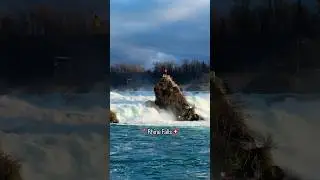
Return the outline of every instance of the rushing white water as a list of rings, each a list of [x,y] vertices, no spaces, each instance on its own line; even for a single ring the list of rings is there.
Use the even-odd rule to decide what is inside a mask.
[[[104,130],[106,120],[105,97],[103,93],[99,94],[82,94],[64,95],[56,93],[57,94],[28,95],[30,94],[8,95],[0,96],[0,139],[1,149],[19,159],[22,165],[22,176],[24,180],[44,179],[49,180],[63,180],[84,179],[88,180],[105,179],[105,166],[104,153],[106,152]]]
[[[24,179],[62,179],[103,179],[105,173],[103,155],[105,151],[103,129],[106,116],[103,102],[107,102],[104,95],[91,94],[75,95],[70,99],[56,93],[55,95],[33,96],[1,96],[0,101],[1,145],[3,149],[21,159],[23,167],[22,172]],[[319,167],[320,163],[320,143],[318,139],[320,135],[320,110],[320,95],[292,95],[284,98],[277,95],[268,96],[256,95],[245,95],[240,98],[246,102],[247,110],[252,116],[248,121],[249,126],[253,129],[264,134],[269,133],[274,137],[278,147],[273,153],[277,163],[301,175],[305,179],[320,179]],[[121,123],[137,125],[153,125],[196,126],[209,127],[209,121],[195,122],[174,122],[167,113],[160,114],[152,109],[143,107],[143,102],[147,100],[154,100],[153,92],[111,92],[111,109],[117,111]],[[195,104],[200,114],[209,118],[209,93],[197,93],[191,92],[186,94],[190,102]],[[59,130],[58,124],[73,124],[68,129],[68,133]],[[51,130],[56,132],[47,132],[40,123],[51,122]],[[93,129],[83,124],[90,122],[96,124],[101,130]],[[16,129],[27,129],[27,132],[20,132]],[[80,126],[85,127],[86,131],[80,130]],[[10,128],[14,130],[9,132]]]
[[[94,123],[105,124],[106,120],[106,115],[105,110],[106,102],[104,94],[93,93],[83,94],[62,94],[57,93],[53,94],[33,95],[22,94],[16,95],[8,95],[0,96],[0,118],[9,118],[21,121],[25,121],[28,119],[29,123],[32,122],[40,122],[63,123],[77,124],[90,123]]]
[[[148,100],[156,100],[152,91],[134,91],[128,92],[120,91],[116,92],[110,92],[110,108],[116,112],[120,122],[120,124],[137,125],[167,126],[185,126],[189,127],[191,126],[210,127],[210,92],[185,92],[188,102],[195,105],[197,114],[198,113],[206,119],[203,121],[195,121],[191,122],[183,121],[175,121],[171,113],[163,111],[159,112],[153,108],[149,108],[144,106],[144,102]]]
[[[248,119],[248,125],[253,129],[263,134],[270,134],[274,139],[277,147],[273,153],[276,163],[299,175],[304,179],[320,179],[320,174],[319,170],[320,162],[320,142],[318,139],[320,136],[320,113],[319,109],[320,105],[320,100],[319,95],[283,95],[281,99],[279,95],[264,96],[260,95],[248,95],[241,98],[247,102],[247,108],[248,112],[252,117]]]

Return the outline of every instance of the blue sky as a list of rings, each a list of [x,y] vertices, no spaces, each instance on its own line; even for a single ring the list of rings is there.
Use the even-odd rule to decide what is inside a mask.
[[[125,63],[140,64],[150,68],[154,61],[160,61],[173,60],[178,61],[184,58],[198,58],[202,60],[209,61],[210,49],[210,0],[110,0],[110,24],[111,28],[110,35],[111,40],[110,44],[111,50],[111,64],[120,63]]]

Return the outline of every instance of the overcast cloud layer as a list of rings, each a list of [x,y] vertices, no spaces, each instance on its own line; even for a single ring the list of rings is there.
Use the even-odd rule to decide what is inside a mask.
[[[143,0],[110,0],[111,40],[110,44],[111,48],[111,64],[122,63],[142,64],[149,67],[154,61],[173,60],[179,60],[183,58],[198,58],[202,60],[208,61],[210,53],[210,0],[174,0],[151,0],[147,1]]]

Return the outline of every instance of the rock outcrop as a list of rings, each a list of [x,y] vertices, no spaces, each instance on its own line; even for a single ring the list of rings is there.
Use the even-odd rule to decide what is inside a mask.
[[[111,123],[119,123],[119,121],[116,115],[116,113],[110,110],[109,117],[110,124]]]
[[[9,180],[22,180],[21,172],[22,166],[21,162],[11,155],[7,153],[2,150],[0,150],[0,179]]]
[[[242,179],[283,180],[286,175],[284,170],[279,167],[273,162],[273,158],[271,154],[271,151],[274,145],[270,137],[265,138],[261,136],[249,129],[245,122],[247,116],[243,112],[239,106],[226,96],[226,89],[224,88],[222,80],[218,78],[212,73],[210,81],[211,93],[211,111],[212,113],[211,118],[213,118],[211,125],[211,132],[213,132],[212,140],[214,148],[212,150],[213,155],[212,156],[213,174],[213,178],[218,179],[224,178],[220,176],[227,174],[229,178],[238,179]],[[258,141],[260,145],[256,145]]]
[[[183,94],[181,89],[172,79],[169,75],[164,74],[157,84],[154,87],[155,98],[156,98],[154,102],[147,101],[146,106],[150,107],[154,107],[157,109],[162,109],[167,110],[171,112],[175,115],[177,120],[182,121],[194,121],[203,120],[203,118],[199,115],[195,113],[195,107],[189,104]]]

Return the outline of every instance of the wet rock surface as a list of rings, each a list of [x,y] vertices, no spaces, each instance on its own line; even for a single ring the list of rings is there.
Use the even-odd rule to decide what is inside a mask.
[[[216,148],[212,149],[213,167],[213,178],[220,179],[236,179],[273,180],[296,179],[298,178],[293,178],[280,167],[274,163],[271,152],[275,146],[271,137],[264,137],[261,135],[248,128],[247,124],[245,123],[248,116],[243,113],[240,106],[235,103],[226,96],[227,91],[222,80],[216,77],[213,72],[210,79],[211,96],[211,107],[212,117],[211,130],[213,134],[211,141]]]
[[[109,117],[110,124],[111,123],[119,123],[119,121],[116,115],[116,113],[110,110]]]
[[[146,102],[146,106],[150,107],[154,107],[157,109],[163,109],[172,112],[175,116],[177,120],[182,121],[194,121],[203,120],[203,117],[202,117],[196,113],[195,112],[195,107],[189,104],[183,94],[181,89],[173,80],[169,75],[164,74],[159,81],[154,87],[155,98],[156,98],[154,102],[148,101]]]

